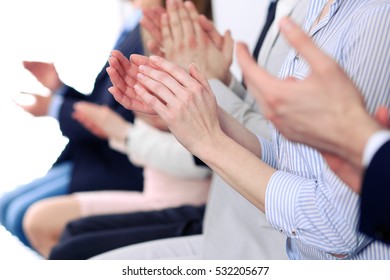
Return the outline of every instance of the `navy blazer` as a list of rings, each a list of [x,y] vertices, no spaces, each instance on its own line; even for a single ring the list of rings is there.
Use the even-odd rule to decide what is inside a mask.
[[[367,169],[364,175],[361,196],[361,209],[360,230],[364,233],[384,242],[390,244],[390,162],[390,140],[377,151]]]
[[[112,86],[110,79],[106,71],[108,62],[103,68],[96,78],[93,90],[90,95],[85,95],[68,86],[64,95],[64,101],[60,109],[59,118],[59,123],[62,133],[70,140],[58,159],[55,164],[70,160],[74,165],[72,173],[69,192],[112,189],[123,190],[142,190],[143,184],[143,178],[142,169],[133,165],[129,160],[127,156],[113,150],[109,147],[108,142],[97,137],[84,128],[80,123],[72,118],[73,106],[76,102],[85,101],[108,106],[127,120],[131,122],[135,119],[132,112],[126,109],[116,101],[108,91],[108,88]],[[139,24],[133,31],[132,30],[119,46],[118,50],[122,52],[127,57],[134,53],[139,54],[143,54],[143,48]]]

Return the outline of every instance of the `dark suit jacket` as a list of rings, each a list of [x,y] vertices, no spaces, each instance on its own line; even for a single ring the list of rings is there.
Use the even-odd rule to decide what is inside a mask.
[[[64,101],[60,109],[59,118],[59,123],[62,133],[70,140],[58,159],[55,164],[70,160],[74,165],[69,192],[111,189],[142,190],[143,184],[143,180],[142,169],[132,165],[126,155],[121,154],[113,150],[109,147],[108,142],[97,137],[92,134],[76,121],[71,116],[74,104],[82,100],[99,104],[105,104],[118,113],[127,120],[132,122],[134,118],[133,112],[127,110],[118,103],[107,90],[112,84],[106,71],[107,63],[96,78],[93,90],[90,95],[85,95],[68,86],[64,96]],[[143,49],[139,25],[123,40],[118,49],[127,57],[134,53],[139,54],[143,54]]]
[[[364,233],[384,242],[390,244],[390,163],[390,140],[377,151],[366,171],[363,180],[361,196],[361,211],[360,230]]]

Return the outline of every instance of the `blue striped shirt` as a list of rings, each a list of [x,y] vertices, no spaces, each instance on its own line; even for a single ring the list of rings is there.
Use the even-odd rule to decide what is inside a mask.
[[[266,195],[266,213],[268,221],[277,229],[287,235],[287,252],[290,259],[338,259],[335,254],[347,255],[346,259],[390,259],[390,247],[380,242],[372,240],[358,231],[359,213],[359,196],[348,188],[330,169],[317,151],[307,146],[288,141],[271,125],[272,142],[262,139],[260,141],[262,148],[262,160],[277,169],[268,184]],[[304,28],[320,48],[337,61],[362,92],[369,112],[373,113],[380,104],[390,107],[390,5],[389,0],[337,0],[331,5],[329,13],[314,29],[310,30],[327,1],[323,0],[311,0]],[[291,51],[280,73],[281,79],[291,75],[301,80],[308,76],[311,67],[295,51]]]

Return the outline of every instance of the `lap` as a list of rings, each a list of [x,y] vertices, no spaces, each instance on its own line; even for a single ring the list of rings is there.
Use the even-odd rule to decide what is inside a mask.
[[[170,238],[146,242],[124,247],[101,254],[90,259],[96,260],[123,260],[156,259],[200,259],[202,254],[203,242],[203,234],[198,235]]]
[[[49,258],[52,259],[86,259],[99,254],[118,248],[147,241],[173,237],[186,236],[200,234],[202,230],[204,207],[198,207],[186,206],[158,211],[133,213],[118,215],[108,215],[88,217],[73,221],[68,224],[59,243],[53,249]]]
[[[104,230],[117,229],[139,227],[143,226],[185,222],[187,223],[195,221],[203,221],[205,206],[181,206],[183,207],[171,208],[155,211],[115,214],[90,216],[75,220],[68,224],[64,232],[63,238],[80,234],[87,232],[106,231]]]

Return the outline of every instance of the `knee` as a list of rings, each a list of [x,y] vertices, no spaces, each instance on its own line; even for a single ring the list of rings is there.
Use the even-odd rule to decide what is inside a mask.
[[[44,217],[47,212],[46,206],[44,202],[39,202],[32,205],[27,210],[24,216],[22,223],[23,230],[26,236],[29,240],[30,242],[35,240],[46,233],[44,228],[47,222]]]

